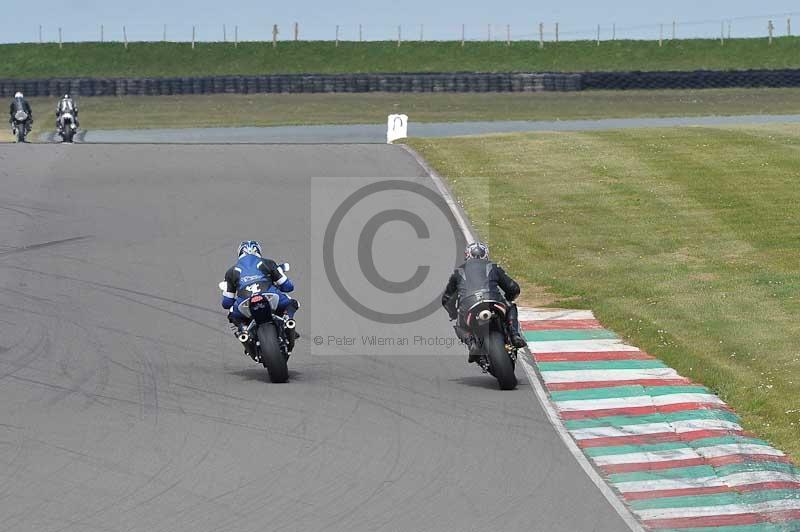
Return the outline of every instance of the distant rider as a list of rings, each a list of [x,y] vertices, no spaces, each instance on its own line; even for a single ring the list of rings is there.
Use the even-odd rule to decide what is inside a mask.
[[[23,92],[17,92],[14,97],[10,105],[10,111],[9,124],[13,124],[15,120],[14,116],[19,111],[26,111],[28,118],[25,123],[27,132],[31,131],[33,123],[33,115],[31,107],[27,100],[24,97]]]
[[[463,321],[465,312],[477,302],[477,294],[482,294],[484,300],[488,298],[508,302],[507,318],[511,343],[519,349],[528,345],[520,332],[517,307],[513,302],[519,295],[521,290],[517,282],[505,273],[503,269],[495,263],[490,261],[488,246],[481,242],[475,242],[468,245],[465,250],[466,261],[453,272],[442,297],[442,305],[447,311],[451,320],[458,320],[454,327],[457,337],[470,347],[469,362],[477,362],[479,354],[478,346],[467,330]]]
[[[276,293],[279,297],[279,302],[276,311],[278,315],[285,315],[292,319],[299,306],[299,302],[286,295],[294,290],[294,285],[284,271],[284,265],[280,265],[268,258],[262,258],[261,245],[255,240],[241,242],[237,250],[238,259],[235,265],[228,269],[225,275],[226,289],[223,293],[221,304],[223,308],[229,309],[228,319],[235,336],[248,325],[250,320],[239,312],[239,305],[253,294],[247,289],[253,285],[258,285],[262,291]]]
[[[63,114],[68,112],[72,114],[74,118],[76,128],[80,127],[78,117],[79,110],[77,105],[68,92],[58,102],[55,114],[56,116],[56,129],[60,129],[60,119]]]

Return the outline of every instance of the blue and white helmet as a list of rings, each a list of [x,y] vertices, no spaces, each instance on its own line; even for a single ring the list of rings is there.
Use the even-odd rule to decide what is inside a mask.
[[[237,254],[239,258],[247,254],[254,255],[261,257],[262,252],[260,242],[253,240],[247,241],[242,241],[239,245]]]
[[[489,250],[488,245],[482,242],[474,242],[467,245],[465,249],[465,257],[467,260],[472,259],[488,259],[489,255]]]

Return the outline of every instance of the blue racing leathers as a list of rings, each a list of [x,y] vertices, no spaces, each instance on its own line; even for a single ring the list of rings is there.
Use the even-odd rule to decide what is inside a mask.
[[[293,282],[286,275],[282,266],[269,259],[247,254],[242,256],[225,274],[226,289],[223,293],[221,304],[223,308],[230,310],[230,318],[239,321],[244,321],[249,319],[241,314],[238,308],[241,303],[257,292],[271,292],[279,295],[279,301],[276,313],[293,317],[299,306],[298,302],[285,294],[294,291]]]

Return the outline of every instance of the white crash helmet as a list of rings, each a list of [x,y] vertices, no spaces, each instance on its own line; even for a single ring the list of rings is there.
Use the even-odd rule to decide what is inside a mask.
[[[16,92],[14,96],[15,99],[22,99],[24,97],[22,92]]]
[[[488,245],[482,242],[474,242],[467,245],[465,249],[465,259],[488,259],[489,255],[489,250]]]

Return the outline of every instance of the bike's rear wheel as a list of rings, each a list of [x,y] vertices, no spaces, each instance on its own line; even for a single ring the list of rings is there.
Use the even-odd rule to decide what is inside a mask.
[[[265,323],[258,327],[257,334],[260,345],[261,360],[268,372],[270,379],[273,383],[283,383],[288,381],[289,376],[287,362],[282,352],[277,335],[277,331],[274,325],[270,323]]]
[[[505,346],[505,340],[502,333],[495,331],[491,331],[484,340],[484,344],[490,363],[491,372],[498,382],[500,389],[505,390],[511,390],[515,389],[517,385],[517,381],[514,370],[514,364],[507,352]]]

